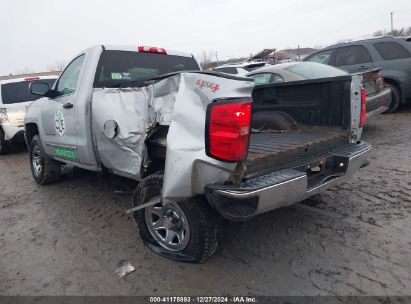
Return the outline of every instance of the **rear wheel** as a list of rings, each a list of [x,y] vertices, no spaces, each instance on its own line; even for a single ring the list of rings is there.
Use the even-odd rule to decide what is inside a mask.
[[[174,202],[163,204],[160,196],[163,184],[163,177],[162,173],[155,173],[141,181],[135,192],[133,199],[133,206],[135,207],[143,204],[153,199],[158,200],[158,203],[153,206],[134,212],[133,216],[139,228],[140,235],[145,244],[152,250],[158,254],[176,261],[196,263],[202,263],[216,251],[220,238],[222,230],[221,225],[221,220],[216,213],[209,205],[205,198],[199,197],[178,202]]]
[[[43,150],[41,145],[39,136],[35,135],[32,140],[30,146],[30,161],[32,174],[37,183],[41,185],[48,184],[52,183],[60,179],[60,164],[46,155]]]
[[[389,83],[386,83],[386,87],[390,88],[392,93],[392,100],[388,110],[383,113],[392,113],[396,111],[399,107],[400,106],[401,96],[400,91],[397,86],[394,85]]]
[[[10,145],[5,140],[5,136],[4,132],[0,127],[0,155],[4,155],[8,153],[10,149]]]

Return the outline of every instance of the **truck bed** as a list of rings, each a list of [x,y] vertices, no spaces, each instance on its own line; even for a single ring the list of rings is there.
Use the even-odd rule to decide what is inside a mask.
[[[342,130],[335,130],[325,127],[319,127],[314,130],[306,130],[290,132],[276,133],[252,133],[250,140],[249,151],[247,159],[245,163],[247,170],[247,174],[251,174],[265,169],[277,167],[324,153],[347,143],[347,134]]]

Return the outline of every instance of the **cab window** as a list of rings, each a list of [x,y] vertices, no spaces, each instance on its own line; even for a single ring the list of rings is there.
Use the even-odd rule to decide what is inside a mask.
[[[82,64],[84,60],[85,55],[81,55],[72,61],[66,68],[59,79],[56,90],[57,96],[72,94],[76,91],[77,85],[80,75]]]

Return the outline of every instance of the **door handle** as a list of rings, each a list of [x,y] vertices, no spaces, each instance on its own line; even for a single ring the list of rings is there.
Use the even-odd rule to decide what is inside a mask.
[[[63,106],[63,108],[68,109],[73,108],[74,105],[71,103],[65,103]]]

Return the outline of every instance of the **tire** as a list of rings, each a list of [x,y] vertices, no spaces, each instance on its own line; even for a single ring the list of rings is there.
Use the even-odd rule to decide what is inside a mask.
[[[37,183],[41,185],[50,184],[59,180],[60,176],[60,164],[46,155],[41,145],[40,139],[38,135],[35,135],[30,143],[30,147],[29,151],[30,155],[30,164],[33,177]]]
[[[9,153],[10,149],[10,144],[5,141],[5,136],[4,132],[0,127],[0,155],[4,155],[8,153]]]
[[[198,197],[165,205],[160,202],[154,206],[139,210],[132,214],[138,226],[140,235],[145,245],[158,254],[178,262],[197,263],[202,263],[216,252],[222,233],[222,225],[221,220],[217,213],[213,210],[204,197]],[[158,196],[160,201],[160,195],[163,185],[163,175],[161,171],[144,178],[136,189],[133,198],[133,207],[141,205]],[[158,216],[157,221],[161,222],[162,227],[174,221],[169,219],[167,214],[171,210],[178,213],[178,220],[175,221],[179,228],[170,228],[168,231],[179,234],[171,240],[171,245],[167,244],[165,240],[168,233],[166,228],[160,228],[154,232],[154,228],[150,229],[149,225],[154,226],[152,223],[157,214],[162,214],[162,217]],[[180,242],[180,233],[185,235]],[[160,237],[165,239],[159,242]],[[175,247],[173,242],[179,245]],[[180,232],[184,229],[184,233]]]
[[[399,107],[401,102],[401,96],[400,91],[398,87],[392,84],[388,83],[386,83],[386,87],[390,88],[392,92],[392,100],[388,110],[387,109],[384,113],[386,114],[395,112]]]

